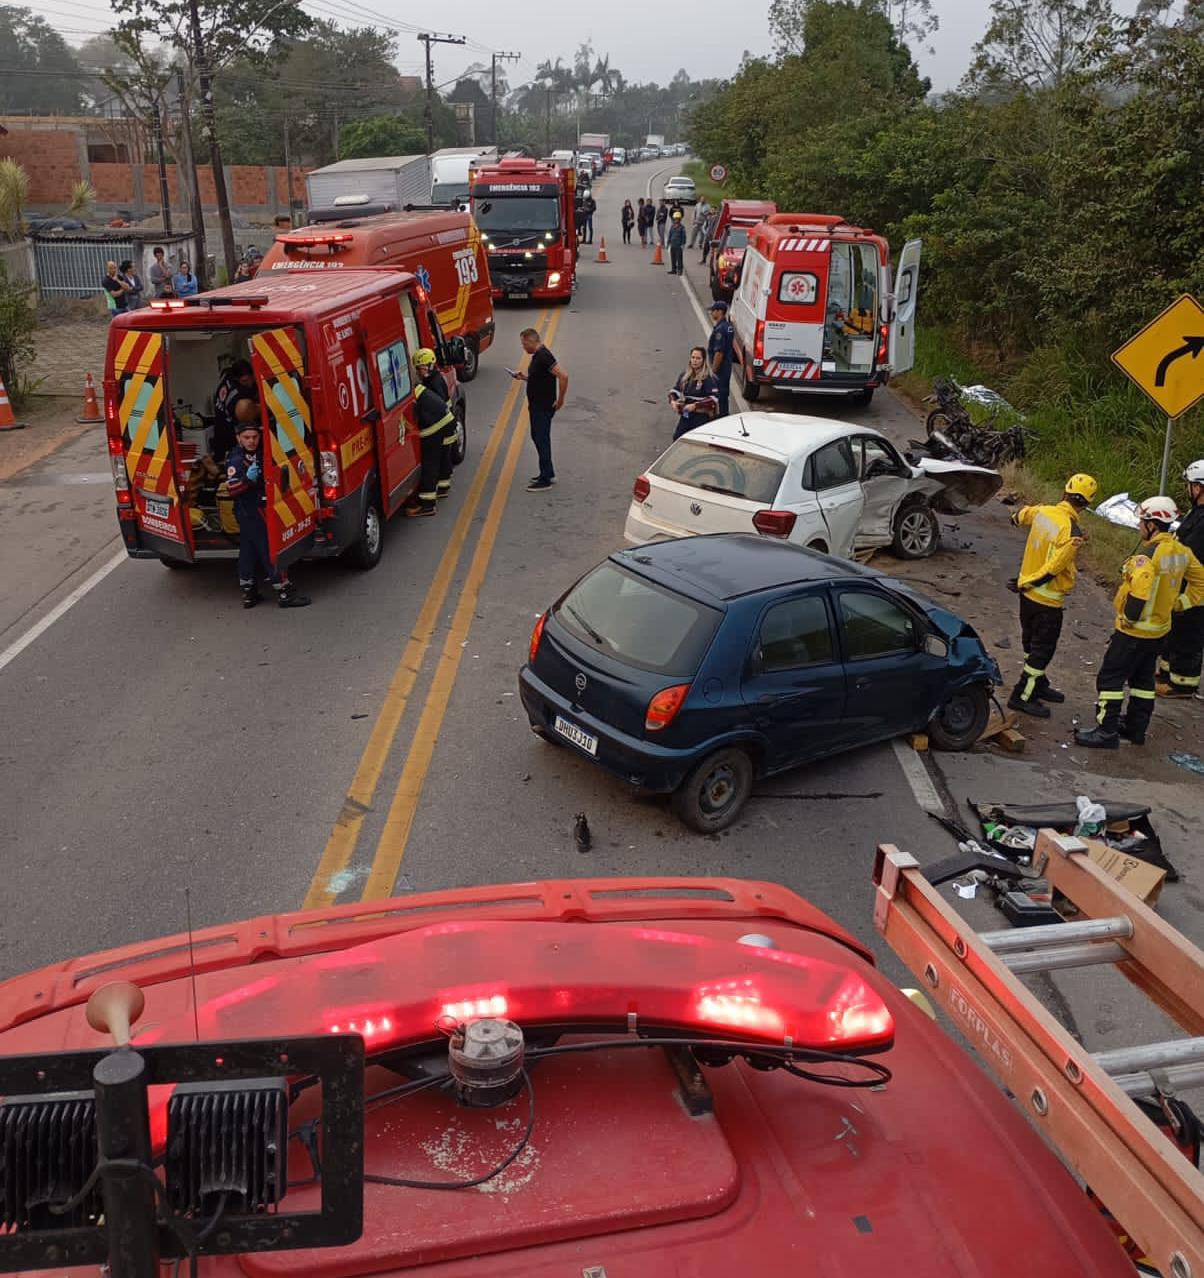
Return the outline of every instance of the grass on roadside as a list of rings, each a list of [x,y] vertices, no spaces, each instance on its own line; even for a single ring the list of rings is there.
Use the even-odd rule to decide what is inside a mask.
[[[699,197],[705,197],[711,205],[717,205],[725,198],[729,198],[731,193],[726,191],[710,179],[708,166],[702,161],[698,159],[685,160],[682,166],[682,173],[693,179]]]

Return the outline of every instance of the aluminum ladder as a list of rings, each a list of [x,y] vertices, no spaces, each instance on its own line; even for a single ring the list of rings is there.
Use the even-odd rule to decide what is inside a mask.
[[[917,859],[891,845],[879,845],[874,868],[876,928],[920,981],[923,992],[938,1003],[1066,1161],[1114,1213],[1153,1264],[1171,1278],[1204,1278],[1204,1177],[1133,1103],[1133,1096],[1163,1096],[1204,1081],[1204,954],[1092,861],[1084,841],[1042,829],[1036,841],[1032,868],[1079,909],[1079,921],[1042,927],[975,933],[924,877]],[[1185,1031],[1189,1037],[1093,1054],[1079,1044],[1018,979],[1021,974],[1111,963]]]

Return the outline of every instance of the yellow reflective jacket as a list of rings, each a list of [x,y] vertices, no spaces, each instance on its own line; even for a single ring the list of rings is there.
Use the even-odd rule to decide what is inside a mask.
[[[1024,507],[1012,515],[1012,523],[1030,528],[1017,581],[1020,592],[1036,602],[1047,606],[1062,607],[1066,597],[1073,588],[1077,577],[1076,558],[1079,545],[1073,539],[1082,536],[1077,521],[1078,510],[1066,500],[1055,504]]]
[[[1168,532],[1158,534],[1125,563],[1119,588],[1114,598],[1115,626],[1118,631],[1136,638],[1159,639],[1169,633],[1173,612],[1204,604],[1204,567],[1191,551]]]

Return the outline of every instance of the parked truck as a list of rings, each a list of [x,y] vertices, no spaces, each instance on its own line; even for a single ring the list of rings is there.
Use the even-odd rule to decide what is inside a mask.
[[[613,152],[609,133],[593,132],[593,133],[581,133],[578,145],[580,152],[594,152],[601,156],[604,170],[613,162]]]
[[[469,200],[469,174],[473,169],[496,164],[499,154],[497,146],[447,148],[437,151],[430,157],[431,183],[430,199],[432,204],[457,206],[467,209]]]
[[[411,155],[343,160],[312,171],[306,177],[308,203],[310,211],[346,206],[362,213],[369,209],[374,212],[403,210],[407,204],[426,204],[431,194],[431,159],[425,155]]]

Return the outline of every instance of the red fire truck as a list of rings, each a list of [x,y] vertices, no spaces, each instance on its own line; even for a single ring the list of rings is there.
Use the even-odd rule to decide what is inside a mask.
[[[764,386],[798,391],[848,394],[868,405],[876,387],[914,364],[914,331],[921,243],[916,239],[905,244],[892,277],[889,246],[883,237],[838,216],[803,213],[777,213],[755,226],[750,233],[731,309],[731,319],[735,329],[734,364],[741,372],[743,397],[752,403]]]
[[[214,441],[213,393],[224,372],[243,359],[252,364],[264,428],[265,517],[272,560],[280,568],[303,556],[328,557],[345,552],[356,567],[373,568],[383,552],[384,525],[417,486],[420,466],[411,357],[420,346],[436,350],[460,427],[452,458],[458,463],[466,454],[465,401],[453,368],[464,361],[463,338],[444,338],[426,292],[413,275],[399,271],[349,268],[337,271],[264,271],[253,281],[186,299],[165,300],[115,318],[110,328],[104,380],[105,418],[121,534],[131,558],[159,558],[168,567],[236,555],[239,530],[218,463],[224,450]]]
[[[470,176],[471,211],[484,239],[494,299],[551,300],[568,303],[576,283],[577,243],[574,207],[576,175],[572,169],[527,157],[508,155],[498,163],[475,170]]]

